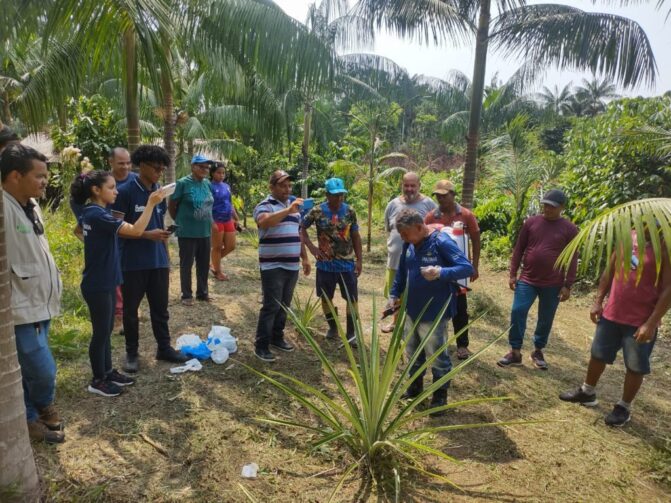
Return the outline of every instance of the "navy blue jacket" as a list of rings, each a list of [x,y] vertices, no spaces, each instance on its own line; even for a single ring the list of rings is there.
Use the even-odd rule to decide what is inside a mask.
[[[460,287],[455,281],[469,277],[474,273],[474,269],[466,257],[459,249],[456,244],[446,233],[434,231],[418,247],[405,243],[390,295],[399,298],[407,290],[406,312],[415,321],[425,306],[430,304],[420,321],[433,321],[440,313],[451,294],[452,296],[449,307],[446,311],[444,317],[451,318],[456,314],[456,295]],[[421,275],[420,267],[437,266],[441,267],[440,277],[433,281],[428,281]]]

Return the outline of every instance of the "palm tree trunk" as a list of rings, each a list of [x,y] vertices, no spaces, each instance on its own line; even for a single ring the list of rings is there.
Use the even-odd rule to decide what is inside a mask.
[[[10,99],[9,94],[6,90],[3,94],[3,118],[6,124],[11,125],[13,122],[10,106]]]
[[[58,122],[60,129],[64,131],[67,127],[67,108],[65,103],[59,103],[57,107],[57,114]]]
[[[307,182],[309,166],[309,148],[311,127],[312,111],[312,107],[309,101],[306,101],[304,109],[304,132],[302,148],[302,177],[301,198],[308,198],[308,186]]]
[[[21,501],[36,501],[38,497],[39,483],[32,450],[28,436],[20,366],[17,359],[10,300],[11,294],[10,280],[8,268],[4,224],[4,209],[2,193],[0,188],[0,489],[15,486],[21,498],[16,498]]]
[[[176,154],[175,131],[176,121],[174,107],[173,93],[171,76],[167,72],[163,72],[161,76],[161,83],[163,98],[164,146],[170,158],[170,164],[167,169],[165,175],[165,183],[168,184],[175,181],[175,168]]]
[[[125,74],[126,117],[127,121],[128,150],[133,153],[139,145],[141,140],[140,133],[138,92],[136,52],[136,40],[134,31],[130,28],[123,34],[123,55]]]
[[[491,14],[491,0],[481,0],[476,42],[475,58],[472,85],[472,92],[470,104],[469,124],[467,138],[467,147],[464,171],[461,204],[468,208],[472,208],[477,170],[477,160],[480,123],[484,90],[484,86]]]
[[[374,189],[374,173],[375,151],[375,139],[376,135],[373,130],[371,133],[371,140],[370,159],[368,179],[368,205],[367,228],[367,238],[366,251],[370,253],[371,249],[372,223],[372,212]]]

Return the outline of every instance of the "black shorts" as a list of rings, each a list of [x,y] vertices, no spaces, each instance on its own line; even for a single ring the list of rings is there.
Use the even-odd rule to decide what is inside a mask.
[[[321,297],[323,295],[332,300],[337,286],[335,285],[339,285],[342,298],[346,300],[350,300],[354,302],[358,301],[358,278],[354,272],[328,272],[317,269],[316,282],[316,294]]]

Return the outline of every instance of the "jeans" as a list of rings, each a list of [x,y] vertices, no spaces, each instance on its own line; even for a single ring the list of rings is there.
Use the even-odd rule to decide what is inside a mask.
[[[126,354],[131,355],[137,355],[139,347],[139,329],[138,308],[145,294],[149,305],[152,330],[159,350],[170,348],[170,336],[168,324],[169,318],[168,306],[169,290],[169,268],[154,269],[127,271],[123,273],[124,278],[123,293],[124,313],[123,320],[126,345]]]
[[[48,345],[48,336],[50,320],[46,320],[41,322],[18,325],[14,327],[18,359],[21,369],[25,405],[28,423],[36,421],[39,415],[39,410],[52,404],[54,400],[56,379],[56,364]]]
[[[534,335],[534,344],[536,348],[542,349],[546,346],[557,308],[559,304],[559,294],[562,286],[542,287],[537,287],[518,280],[515,291],[511,314],[511,328],[509,334],[509,342],[512,348],[518,350],[522,348],[528,313],[536,298],[539,300],[537,322]]]
[[[116,294],[115,290],[103,292],[82,292],[89,309],[92,327],[92,336],[89,347],[89,355],[94,379],[104,379],[107,374],[112,371],[111,342],[111,333],[113,329],[114,321],[114,312],[116,300]]]
[[[268,349],[270,341],[279,341],[283,339],[287,315],[282,306],[290,307],[299,272],[280,268],[275,268],[268,270],[261,270],[261,275],[263,298],[263,304],[259,314],[256,336],[256,349]]]
[[[411,367],[410,376],[412,376],[426,360],[427,354],[430,358],[446,341],[446,331],[447,319],[443,318],[438,324],[425,345],[423,353],[421,353]],[[410,360],[418,347],[429,331],[433,323],[432,321],[420,321],[415,329],[411,334],[411,331],[414,321],[407,315],[404,330],[404,338],[408,340],[406,347],[406,355]],[[446,347],[433,362],[432,369],[433,381],[436,381],[448,373],[452,368],[452,364]],[[449,386],[449,381],[440,388],[446,390]],[[422,380],[424,372],[417,378]]]
[[[203,238],[178,238],[180,263],[180,282],[182,299],[188,299],[192,298],[192,268],[195,259],[196,267],[196,298],[204,300],[208,297],[208,278],[211,246],[210,245],[210,237]]]
[[[452,320],[452,323],[455,334],[468,325],[469,321],[467,298],[466,294],[456,296],[457,311]],[[462,332],[462,334],[456,338],[456,344],[458,348],[467,348],[469,345],[468,328]]]

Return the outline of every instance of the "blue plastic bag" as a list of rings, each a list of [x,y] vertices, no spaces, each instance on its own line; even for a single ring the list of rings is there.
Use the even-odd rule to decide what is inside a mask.
[[[187,356],[201,360],[205,360],[209,358],[211,354],[211,350],[207,346],[205,342],[201,342],[201,343],[195,346],[191,345],[185,345],[180,348],[181,353]]]

